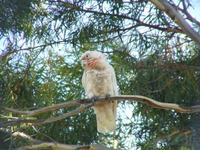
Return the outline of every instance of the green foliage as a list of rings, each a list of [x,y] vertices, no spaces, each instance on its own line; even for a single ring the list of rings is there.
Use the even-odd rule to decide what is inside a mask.
[[[1,42],[2,44],[0,59],[0,99],[1,105],[22,110],[28,110],[36,109],[55,104],[85,97],[81,83],[82,69],[79,58],[84,51],[91,50],[97,50],[106,54],[110,62],[116,70],[118,83],[121,94],[142,95],[149,97],[162,102],[166,102],[175,103],[186,106],[190,106],[198,104],[200,100],[200,83],[199,73],[200,57],[199,50],[189,38],[182,33],[171,31],[166,31],[166,29],[175,29],[180,28],[173,23],[162,11],[158,10],[149,2],[145,0],[143,1],[125,2],[120,0],[116,1],[85,1],[81,0],[69,1],[62,1],[12,0],[10,1],[2,0],[0,8],[0,25]],[[191,149],[193,133],[189,134],[184,134],[197,128],[190,123],[193,122],[198,125],[197,114],[184,114],[178,113],[172,110],[160,110],[138,103],[120,102],[118,115],[116,135],[105,135],[97,133],[95,115],[92,109],[78,115],[45,125],[32,127],[24,124],[8,127],[2,130],[11,132],[18,131],[24,132],[39,140],[64,143],[69,144],[88,144],[100,142],[112,146],[114,140],[118,140],[118,148],[128,149],[132,148],[149,149],[163,149],[168,150],[181,149]],[[57,116],[70,111],[72,109],[62,109],[55,112],[47,113],[36,117],[43,119],[50,117]],[[21,139],[11,138],[11,148],[29,144],[28,142]],[[23,117],[2,111],[0,121],[7,121],[13,117]],[[195,30],[199,29],[197,25]]]
[[[35,19],[36,8],[40,3],[40,1],[36,0],[11,0],[7,1],[5,0],[1,0],[0,3],[1,4],[0,7],[0,34],[1,36],[5,35],[10,31],[14,33],[22,32],[25,33],[26,36],[30,36],[32,34],[33,28],[34,19]]]

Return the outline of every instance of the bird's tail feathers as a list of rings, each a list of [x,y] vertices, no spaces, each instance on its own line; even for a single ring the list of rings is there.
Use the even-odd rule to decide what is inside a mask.
[[[116,126],[116,116],[117,102],[115,101],[111,102],[104,102],[95,106],[94,105],[94,110],[96,114],[97,126],[97,130],[102,133],[113,132],[115,130]]]

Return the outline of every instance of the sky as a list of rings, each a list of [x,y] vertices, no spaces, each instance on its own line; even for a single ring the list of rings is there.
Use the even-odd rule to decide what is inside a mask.
[[[200,1],[198,0],[189,0],[193,8],[190,8],[189,12],[190,11],[192,16],[193,16],[198,20],[200,21]]]

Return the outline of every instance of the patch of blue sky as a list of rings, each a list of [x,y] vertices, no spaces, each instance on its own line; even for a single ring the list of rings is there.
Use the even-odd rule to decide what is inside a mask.
[[[192,7],[189,8],[189,11],[194,18],[195,16],[195,20],[196,18],[199,22],[200,20],[200,1],[198,0],[191,0],[189,1],[192,6]]]

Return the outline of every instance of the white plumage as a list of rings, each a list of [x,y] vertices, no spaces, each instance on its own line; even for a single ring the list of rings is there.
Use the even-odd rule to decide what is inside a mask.
[[[109,96],[114,96],[118,95],[117,83],[116,80],[115,73],[113,68],[107,61],[105,57],[102,53],[95,51],[86,51],[81,57],[82,65],[84,69],[84,72],[82,78],[82,83],[88,98]],[[97,102],[93,108],[95,112],[96,116],[97,124],[97,130],[102,133],[115,131],[114,130],[116,126],[116,117],[117,101],[114,101],[110,102]]]

